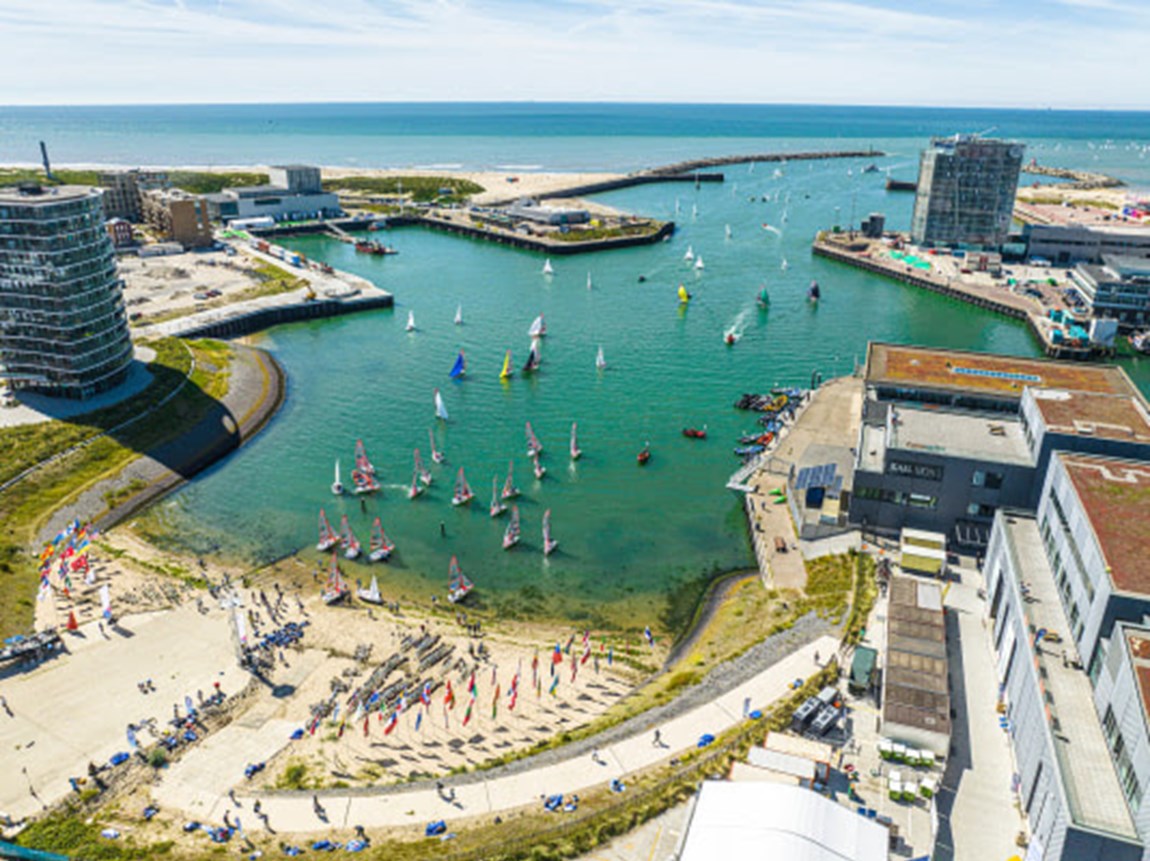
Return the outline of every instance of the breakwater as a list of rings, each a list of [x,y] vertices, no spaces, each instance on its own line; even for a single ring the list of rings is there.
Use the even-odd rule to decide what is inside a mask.
[[[256,309],[222,319],[198,323],[192,322],[185,328],[176,327],[170,334],[186,338],[233,338],[248,335],[279,324],[332,317],[369,310],[392,307],[394,299],[390,294],[351,299],[339,299],[319,300]]]
[[[1121,180],[1105,174],[1064,168],[1049,167],[1036,164],[1030,164],[1022,167],[1022,172],[1033,175],[1064,179],[1070,181],[1058,184],[1059,188],[1084,190],[1121,187],[1126,184]]]
[[[590,240],[568,241],[525,235],[493,227],[476,225],[430,215],[404,215],[388,217],[387,222],[388,227],[421,226],[457,235],[493,242],[507,246],[559,256],[569,255],[644,245],[656,243],[673,234],[675,227],[674,222],[664,222],[654,231],[642,234],[604,237]]]
[[[873,149],[861,150],[831,151],[813,151],[789,153],[765,153],[709,157],[684,161],[640,172],[634,175],[665,176],[691,174],[701,169],[720,166],[749,163],[783,163],[793,161],[803,161],[850,158],[873,158],[885,156],[884,152]]]

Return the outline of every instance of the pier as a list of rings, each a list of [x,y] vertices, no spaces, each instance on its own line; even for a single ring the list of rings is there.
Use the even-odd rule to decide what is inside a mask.
[[[1064,168],[1049,167],[1036,164],[1028,164],[1021,168],[1022,172],[1028,174],[1070,180],[1065,183],[1060,183],[1055,187],[1064,189],[1087,190],[1122,187],[1126,184],[1121,180],[1105,174]]]
[[[1060,359],[1090,359],[1099,352],[1093,347],[1077,347],[1055,342],[1053,334],[1055,327],[1045,314],[1045,309],[1030,297],[1019,295],[1002,286],[987,286],[917,268],[886,257],[876,256],[871,252],[875,246],[866,240],[853,238],[843,234],[820,234],[812,244],[812,254],[827,258],[1006,316],[1026,321],[1048,357]]]

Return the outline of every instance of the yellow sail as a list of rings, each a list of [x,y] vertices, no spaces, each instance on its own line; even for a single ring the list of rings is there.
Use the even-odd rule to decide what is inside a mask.
[[[501,379],[508,379],[511,375],[510,365],[511,361],[511,351],[509,350],[505,352],[505,357],[500,376]]]
[[[678,296],[680,303],[686,303],[690,301],[691,296],[682,284],[680,284],[678,290]]]

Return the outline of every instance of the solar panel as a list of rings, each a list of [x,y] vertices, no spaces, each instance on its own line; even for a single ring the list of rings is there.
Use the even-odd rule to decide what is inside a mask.
[[[810,486],[813,469],[808,467],[800,469],[794,482],[794,490],[805,490]]]

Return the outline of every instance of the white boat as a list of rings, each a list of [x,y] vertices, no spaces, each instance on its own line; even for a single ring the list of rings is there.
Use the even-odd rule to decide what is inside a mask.
[[[704,269],[705,265],[703,259],[701,255],[695,260],[694,268],[696,271],[700,271]]]
[[[357,597],[364,602],[378,605],[382,605],[383,601],[379,589],[377,577],[373,574],[370,585],[367,589],[361,588],[357,589]]]
[[[725,235],[728,240],[732,238],[732,229],[728,223],[725,227]]]
[[[547,331],[543,313],[541,314],[532,322],[529,328],[528,333],[531,338],[540,338],[546,335]]]
[[[357,558],[360,554],[361,550],[361,545],[351,529],[347,515],[345,513],[341,519],[341,529],[340,544],[344,551],[345,557],[350,560]]]
[[[587,279],[586,286],[588,290],[592,290],[592,278],[590,270],[587,275]]]
[[[321,508],[319,514],[319,539],[315,549],[320,552],[324,552],[335,547],[339,540],[339,536],[332,528],[326,517],[324,510]]]
[[[437,418],[444,421],[449,421],[449,415],[443,399],[439,389],[437,387],[434,391],[435,410]]]
[[[491,517],[495,518],[506,512],[507,506],[501,501],[498,489],[498,481],[496,477],[493,477],[492,488],[492,496],[489,511]]]
[[[463,469],[461,466],[458,473],[452,500],[452,505],[459,506],[467,504],[473,499],[474,495],[465,478]]]
[[[785,257],[781,261],[780,269],[783,271],[787,271],[789,268],[789,264]]]
[[[542,535],[543,533],[543,551],[545,556],[549,556],[558,547],[558,541],[551,538],[550,521],[551,512],[548,508],[543,515]]]
[[[387,561],[395,549],[395,544],[387,538],[382,526],[380,518],[376,517],[373,523],[370,541],[368,559],[373,562]],[[373,587],[377,587],[373,575]]]
[[[605,359],[603,348],[600,346],[598,350],[595,363],[598,370],[604,370],[607,366]]]
[[[533,457],[533,468],[534,474],[537,480],[542,480],[547,471],[546,468],[541,465],[539,461],[538,452]]]
[[[334,480],[331,486],[331,492],[337,496],[342,495],[344,491],[344,487],[341,481],[340,472],[339,460],[335,459]]]
[[[514,504],[511,509],[511,518],[504,533],[502,545],[505,550],[509,549],[517,544],[520,538],[520,522],[518,506]]]
[[[554,274],[554,270],[552,265],[550,259],[546,259],[542,269],[542,275],[549,276]]]
[[[527,446],[527,457],[534,457],[543,452],[543,448],[541,444],[534,433],[530,422],[528,420],[525,427]]]
[[[577,438],[577,424],[573,422],[570,437],[570,456],[572,461],[578,460],[581,456],[582,452],[578,445]]]
[[[409,311],[408,321],[405,327],[405,331],[411,332],[416,330],[414,315],[413,311]]]
[[[425,466],[421,457],[420,451],[417,447],[414,451],[414,470],[420,481],[426,487],[431,485],[433,479],[430,472]]]
[[[336,553],[333,552],[330,566],[328,579],[321,594],[321,598],[324,604],[330,605],[344,600],[350,592],[343,580],[339,567]]]
[[[454,318],[454,325],[462,325],[463,322],[462,309],[461,303],[458,307]]]
[[[695,255],[694,254],[692,246],[689,246],[684,255],[684,260],[689,262],[694,260]]]
[[[429,438],[431,457],[436,464],[443,464],[447,460],[444,452],[436,449],[433,431],[429,428]]]
[[[501,493],[501,499],[508,500],[518,497],[520,493],[519,489],[515,486],[513,476],[513,461],[510,461],[508,474]]]
[[[457,603],[473,590],[473,585],[461,571],[457,558],[453,554],[449,566],[448,600],[452,603]]]
[[[409,500],[414,500],[424,492],[426,485],[420,483],[420,476],[417,468],[413,473],[412,480],[407,493]]]

